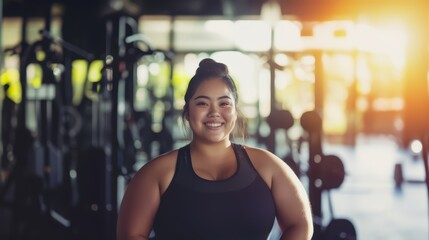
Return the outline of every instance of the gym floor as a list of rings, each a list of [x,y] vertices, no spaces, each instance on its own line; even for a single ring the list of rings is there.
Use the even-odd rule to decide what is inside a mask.
[[[426,189],[426,185],[422,182],[425,176],[422,157],[413,158],[409,152],[399,148],[392,138],[384,137],[366,137],[362,136],[357,139],[356,147],[352,148],[341,146],[330,145],[324,146],[324,152],[335,154],[343,160],[346,171],[346,177],[340,188],[331,191],[330,197],[331,199],[335,218],[346,218],[352,222],[357,232],[357,239],[364,240],[378,240],[382,239],[395,240],[425,240],[429,238],[428,194]],[[401,163],[404,180],[399,189],[395,186],[394,173],[396,163]],[[324,221],[329,222],[331,218],[328,197],[326,193],[322,201],[324,212]]]

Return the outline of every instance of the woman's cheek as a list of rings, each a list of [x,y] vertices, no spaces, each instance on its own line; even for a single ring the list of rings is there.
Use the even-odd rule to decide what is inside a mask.
[[[234,110],[230,110],[228,114],[229,114],[229,117],[234,119],[235,121],[237,118],[237,112],[233,109]]]

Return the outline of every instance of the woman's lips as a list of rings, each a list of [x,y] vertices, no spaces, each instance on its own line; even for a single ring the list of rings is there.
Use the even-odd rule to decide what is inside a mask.
[[[219,122],[208,122],[204,124],[206,125],[206,126],[211,128],[215,128],[219,127],[223,125],[223,123]]]

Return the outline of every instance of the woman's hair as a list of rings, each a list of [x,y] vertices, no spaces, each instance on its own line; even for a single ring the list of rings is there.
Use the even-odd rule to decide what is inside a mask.
[[[213,78],[222,79],[231,92],[234,98],[235,106],[237,106],[238,102],[238,95],[237,88],[233,80],[229,74],[228,68],[225,64],[212,60],[214,59],[206,58],[201,60],[194,76],[190,80],[184,97],[185,103],[182,114],[182,117],[184,120],[189,111],[189,102],[199,86],[205,81]],[[243,139],[245,136],[245,120],[240,111],[236,108],[237,114],[236,128],[231,137],[236,137],[233,135],[239,134]]]

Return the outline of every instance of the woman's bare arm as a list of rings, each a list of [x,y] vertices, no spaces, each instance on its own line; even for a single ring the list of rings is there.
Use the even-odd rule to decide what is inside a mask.
[[[118,216],[117,227],[117,240],[139,240],[148,239],[152,228],[154,218],[159,206],[162,193],[166,190],[174,174],[175,158],[177,155],[175,153],[171,153],[153,160],[148,163],[139,170],[128,185],[121,203],[121,205]]]
[[[311,239],[313,232],[313,226],[311,208],[307,194],[301,182],[289,166],[282,160],[270,152],[262,149],[252,148],[246,148],[252,161],[258,172],[270,188],[276,205],[276,216],[283,234],[281,239],[294,240],[300,240]]]
[[[288,165],[276,157],[275,156],[274,162],[277,167],[273,174],[271,190],[276,204],[278,222],[283,231],[282,239],[295,240],[302,240],[306,239],[310,240],[313,234],[313,227],[311,207],[306,191],[298,178]]]

